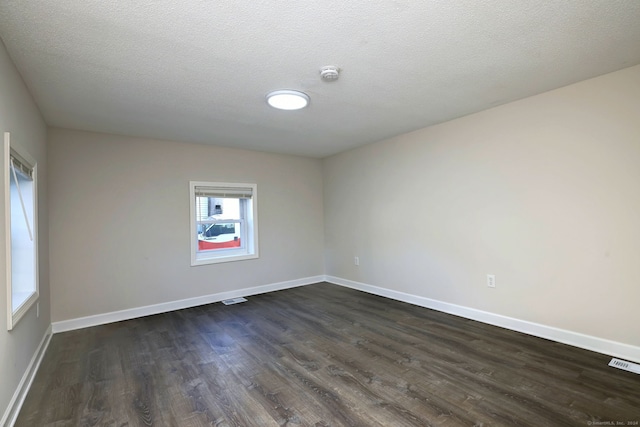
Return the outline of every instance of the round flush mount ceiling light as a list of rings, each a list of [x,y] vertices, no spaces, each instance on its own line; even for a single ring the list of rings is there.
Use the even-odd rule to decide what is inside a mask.
[[[276,90],[267,94],[266,98],[269,105],[275,108],[285,110],[296,110],[304,108],[309,104],[310,99],[308,95],[302,92],[293,90]]]

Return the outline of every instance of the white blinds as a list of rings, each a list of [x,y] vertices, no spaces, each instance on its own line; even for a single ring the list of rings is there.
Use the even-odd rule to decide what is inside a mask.
[[[14,169],[30,179],[33,180],[33,168],[27,165],[27,162],[23,161],[18,155],[12,152],[10,158],[11,165]]]
[[[15,160],[13,156],[11,156],[10,161],[10,165],[12,174],[21,206],[25,223],[27,228],[30,240],[33,241],[33,235],[32,228],[25,204],[22,191],[20,185],[16,170],[23,165]],[[29,168],[27,173],[24,174],[28,176],[28,180],[33,180],[33,170]],[[22,172],[23,172],[23,169],[18,169]]]
[[[198,197],[223,198],[228,198],[251,199],[253,196],[253,192],[251,187],[217,187],[199,186],[195,186],[195,195]]]

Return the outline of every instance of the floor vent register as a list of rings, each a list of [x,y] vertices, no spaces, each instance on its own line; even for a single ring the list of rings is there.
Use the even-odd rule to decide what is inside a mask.
[[[640,364],[638,364],[631,362],[625,361],[620,359],[612,358],[612,359],[608,365],[613,367],[631,372],[638,374],[640,374]]]
[[[241,297],[237,297],[239,298],[234,298],[230,299],[222,300],[222,303],[226,305],[230,305],[240,303],[248,301],[246,300],[248,299]]]

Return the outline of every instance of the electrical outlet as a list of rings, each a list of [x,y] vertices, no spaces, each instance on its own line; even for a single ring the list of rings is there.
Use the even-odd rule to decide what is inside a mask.
[[[354,258],[354,264],[355,266],[359,266],[359,258],[360,257],[356,256]]]
[[[495,279],[495,275],[489,274],[487,276],[487,286],[491,288],[495,288],[496,286]]]

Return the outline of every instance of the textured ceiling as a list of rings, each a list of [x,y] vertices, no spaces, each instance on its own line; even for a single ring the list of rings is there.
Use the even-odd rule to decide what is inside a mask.
[[[439,0],[351,0],[297,1],[251,0],[242,1],[176,0],[101,1],[95,0],[4,0],[0,2],[0,35],[49,125],[68,128],[163,139],[178,140],[321,157],[640,63],[640,0]],[[269,108],[264,98],[267,91],[286,88],[303,90],[312,98],[309,108],[299,111],[280,111]],[[325,65],[339,65],[343,70],[339,81],[328,83],[319,80],[319,69]]]

